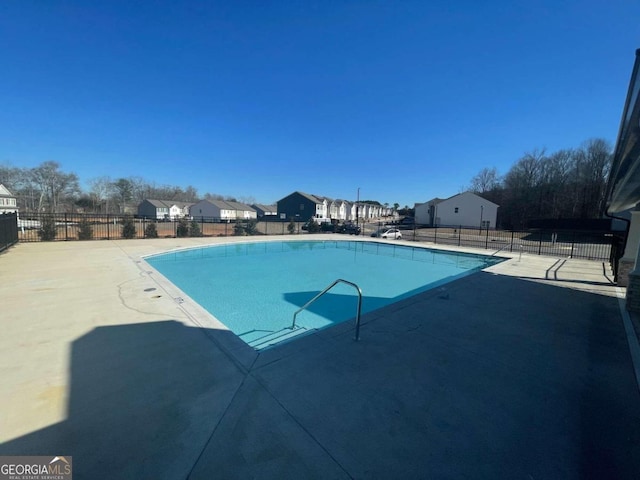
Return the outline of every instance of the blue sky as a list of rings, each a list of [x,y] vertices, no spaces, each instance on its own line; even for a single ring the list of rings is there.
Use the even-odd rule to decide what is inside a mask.
[[[252,198],[263,203],[273,202],[296,190],[338,198],[355,199],[359,187],[361,198],[406,205],[459,193],[483,167],[496,167],[502,175],[527,151],[576,147],[591,137],[603,137],[614,145],[636,49],[640,47],[640,4],[637,0],[581,1],[254,1],[140,1],[19,1],[0,3],[0,92],[0,164],[30,168],[50,159],[59,162],[65,172],[76,172],[84,185],[90,178],[139,176],[155,184],[192,185],[200,191]]]

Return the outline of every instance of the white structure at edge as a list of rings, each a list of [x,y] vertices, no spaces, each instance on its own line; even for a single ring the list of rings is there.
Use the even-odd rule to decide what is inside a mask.
[[[498,205],[471,192],[464,192],[443,200],[436,198],[427,202],[415,204],[415,220],[416,224],[431,226],[457,226],[495,229],[497,216]]]
[[[18,213],[17,203],[17,199],[4,185],[0,184],[0,214],[11,213]]]

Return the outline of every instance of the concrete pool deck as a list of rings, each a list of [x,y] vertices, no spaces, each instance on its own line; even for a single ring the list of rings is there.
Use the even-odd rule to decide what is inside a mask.
[[[353,326],[347,323],[257,354],[248,348],[143,263],[141,256],[177,248],[239,240],[200,238],[18,244],[0,256],[1,325],[0,348],[0,455],[72,455],[75,478],[346,478],[637,478],[640,471],[640,396],[622,314],[618,302],[619,289],[611,284],[608,269],[599,262],[515,254],[512,260],[364,316],[360,342],[353,342]],[[354,239],[337,235],[304,235],[303,239]]]

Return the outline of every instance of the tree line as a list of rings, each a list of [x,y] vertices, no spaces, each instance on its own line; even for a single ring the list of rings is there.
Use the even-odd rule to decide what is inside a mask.
[[[536,149],[523,155],[502,177],[495,168],[483,168],[472,180],[467,189],[499,205],[497,226],[504,229],[527,229],[528,222],[535,219],[579,218],[600,218],[604,209],[606,184],[612,161],[612,146],[605,140],[596,138],[584,142],[580,147],[547,153],[545,149]],[[17,198],[19,210],[24,213],[43,212],[125,213],[147,198],[183,202],[196,202],[202,199],[238,201],[249,204],[255,203],[254,197],[231,197],[208,192],[201,196],[193,186],[182,187],[169,185],[159,186],[140,177],[113,178],[106,176],[89,179],[87,190],[81,189],[78,176],[74,173],[64,172],[56,161],[47,161],[34,168],[18,168],[0,164],[0,180]],[[411,215],[411,209],[394,204],[397,213]]]
[[[602,139],[590,139],[577,148],[560,150],[549,154],[543,149],[536,149],[523,155],[504,176],[500,176],[495,168],[485,168],[472,178],[469,190],[499,205],[497,223],[499,228],[508,229],[524,229],[532,219],[581,218],[579,219],[600,218],[604,211],[607,181],[612,161],[612,148],[608,142]]]
[[[256,203],[253,197],[233,197],[207,192],[201,197],[193,186],[182,187],[169,185],[159,186],[140,177],[112,178],[106,175],[88,180],[88,189],[83,190],[80,185],[78,176],[74,173],[64,172],[58,162],[47,161],[34,168],[22,168],[0,165],[0,183],[4,185],[16,196],[19,210],[24,213],[39,212],[55,212],[124,213],[146,199],[155,199],[182,202],[196,202],[202,199],[236,201],[247,203]]]

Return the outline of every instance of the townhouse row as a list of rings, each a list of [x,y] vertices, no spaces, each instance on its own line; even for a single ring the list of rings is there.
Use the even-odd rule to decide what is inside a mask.
[[[266,220],[273,219],[283,220],[308,221],[312,218],[317,222],[336,221],[341,222],[379,218],[393,215],[393,209],[380,205],[336,199],[296,191],[278,201],[275,205],[268,205],[256,204],[249,205],[239,202],[206,199],[195,203],[148,199],[140,203],[137,212],[139,216],[161,220],[173,220],[177,218],[188,217],[194,218],[203,217],[219,219],[223,221],[258,219]]]

